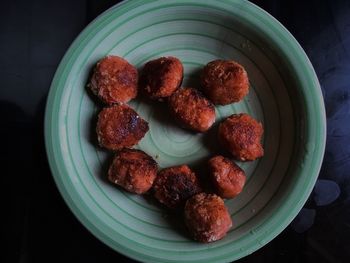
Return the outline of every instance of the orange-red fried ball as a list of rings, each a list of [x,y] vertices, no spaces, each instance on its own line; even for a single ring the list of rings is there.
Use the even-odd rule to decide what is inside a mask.
[[[155,198],[161,203],[169,208],[175,209],[180,207],[184,205],[185,201],[192,196],[202,191],[199,181],[195,173],[186,165],[182,165],[163,169],[158,174],[153,186],[154,194]]]
[[[243,66],[234,61],[228,60],[216,60],[207,64],[204,68],[201,74],[201,85],[204,93],[214,104],[225,105],[232,103],[237,102],[243,99],[247,94],[249,90],[249,82],[247,73]]]
[[[258,122],[253,118],[247,114],[233,114],[224,120],[219,126],[219,133],[218,131],[219,140],[224,148],[225,147],[236,159],[243,161],[251,161],[263,156],[264,152],[261,142],[261,140],[263,133],[263,128],[262,124]]]
[[[238,195],[243,189],[246,179],[245,173],[239,166],[229,159],[219,155],[212,158],[208,161],[209,167],[209,172],[210,176],[215,188],[218,195],[223,198],[232,198]]]
[[[232,225],[232,221],[229,213],[227,209],[224,204],[223,200],[218,196],[214,194],[201,193],[194,196],[187,201],[185,207],[184,211],[185,217],[185,221],[186,225],[194,239],[201,242],[207,243],[211,242],[216,241],[224,237]]]
[[[199,92],[195,89],[191,88],[180,88],[170,97],[168,102],[170,111],[171,113],[180,125],[191,130],[199,132],[205,132],[212,126],[215,121],[215,110],[214,105]]]
[[[162,100],[172,95],[177,89],[181,84],[183,77],[183,66],[180,60],[174,57],[160,57],[160,58],[147,62],[144,67],[140,79],[140,87],[143,93],[148,97],[152,99],[158,100]]]
[[[93,74],[90,81],[90,87],[93,93],[99,97],[103,102],[109,105],[116,103],[125,103],[129,101],[137,96],[138,74],[137,69],[127,61],[121,57],[115,56],[107,56],[99,61],[95,67]]]
[[[129,147],[133,146],[139,142],[145,135],[149,128],[148,123],[144,120],[130,107],[124,104],[120,105],[115,105],[111,107],[104,108],[99,114],[98,117],[97,128],[96,128],[98,139],[100,146],[110,150],[119,150],[125,147]]]
[[[146,192],[151,188],[156,177],[158,169],[157,164],[152,157],[148,155],[144,152],[140,150],[132,149],[123,149],[117,153],[109,169],[108,173],[108,177],[109,181],[122,187],[130,192],[138,194],[142,194]]]

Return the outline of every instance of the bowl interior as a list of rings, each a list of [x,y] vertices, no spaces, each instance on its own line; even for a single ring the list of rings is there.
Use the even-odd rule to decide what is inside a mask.
[[[110,10],[96,20],[75,42],[56,75],[53,86],[57,86],[50,96],[52,97],[48,136],[54,138],[52,154],[57,160],[57,171],[56,180],[62,193],[73,210],[85,225],[108,245],[127,255],[144,261],[209,262],[233,260],[250,253],[268,242],[291,221],[309,193],[317,175],[320,152],[315,158],[315,151],[322,152],[322,145],[316,142],[322,139],[322,123],[312,110],[318,106],[308,104],[313,91],[318,87],[310,65],[304,61],[306,69],[296,69],[297,60],[307,60],[297,44],[283,46],[284,40],[273,27],[279,28],[289,42],[294,40],[279,24],[262,11],[246,2],[238,1],[219,1],[209,4],[192,1],[173,1],[153,2],[131,1]],[[146,61],[162,56],[176,56],[182,61],[185,69],[184,87],[199,87],[199,76],[201,68],[210,61],[216,59],[233,59],[246,67],[251,85],[249,94],[242,102],[216,108],[217,118],[216,125],[206,134],[196,134],[178,127],[170,117],[165,103],[153,103],[140,99],[133,100],[130,104],[150,125],[150,130],[136,148],[141,149],[153,156],[161,168],[187,163],[203,177],[206,173],[206,160],[215,154],[226,154],[217,141],[217,124],[226,117],[234,113],[248,113],[263,123],[265,156],[259,160],[252,162],[238,163],[246,172],[248,179],[243,192],[236,198],[225,202],[232,216],[234,226],[223,240],[205,245],[194,242],[188,237],[181,220],[181,215],[171,215],[157,205],[151,197],[130,194],[108,183],[106,179],[106,172],[113,155],[97,146],[95,130],[97,113],[101,109],[87,91],[86,86],[90,71],[98,60],[109,54],[117,55],[125,58],[140,69]],[[302,72],[311,78],[312,86],[309,91],[305,91],[306,80],[301,77]]]

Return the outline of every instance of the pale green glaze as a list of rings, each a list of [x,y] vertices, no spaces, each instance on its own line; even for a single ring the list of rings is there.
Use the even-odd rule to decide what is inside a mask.
[[[147,1],[126,1],[108,10],[92,22],[77,38],[66,53],[53,80],[48,100],[45,119],[45,134],[47,153],[54,178],[63,197],[76,216],[91,232],[109,246],[132,258],[149,262],[226,262],[240,258],[256,250],[271,240],[283,230],[298,213],[311,191],[317,177],[323,157],[325,142],[325,114],[322,96],[317,78],[307,57],[292,35],[265,12],[247,1],[197,1],[193,0]],[[264,140],[265,156],[258,161],[240,164],[248,176],[248,181],[242,194],[233,200],[226,201],[234,222],[234,227],[223,240],[210,244],[202,244],[191,241],[181,227],[176,228],[160,208],[142,197],[129,194],[107,183],[105,179],[105,168],[110,155],[96,146],[94,130],[97,108],[85,89],[89,72],[96,61],[108,54],[112,54],[124,57],[139,68],[148,60],[161,56],[172,55],[182,60],[185,68],[184,86],[198,86],[199,70],[208,62],[217,58],[232,59],[244,65],[249,75],[251,86],[249,95],[240,103],[216,108],[217,122],[232,113],[247,112],[263,123],[265,130]],[[215,127],[205,135],[191,133],[177,127],[162,104],[150,105],[135,99],[129,104],[150,123],[150,130],[137,147],[152,155],[162,167],[185,163],[200,170],[208,157],[219,151]]]

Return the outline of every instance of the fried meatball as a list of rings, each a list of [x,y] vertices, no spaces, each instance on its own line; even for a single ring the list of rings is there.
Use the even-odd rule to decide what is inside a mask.
[[[182,165],[163,169],[159,172],[153,186],[154,194],[155,198],[161,203],[168,207],[168,208],[175,209],[183,206],[186,200],[192,196],[202,191],[202,190],[197,177],[195,173],[186,165]]]
[[[134,66],[130,64],[124,59],[120,57],[116,56],[107,56],[98,62],[95,68],[90,82],[90,86],[93,93],[99,97],[103,102],[109,105],[116,103],[125,103],[129,101],[137,96],[138,74],[137,70]]]
[[[251,161],[263,156],[264,152],[263,148],[261,144],[261,140],[263,132],[263,128],[262,124],[258,122],[253,118],[247,114],[233,114],[224,120],[219,126],[219,140],[224,147],[237,159],[241,161]]]
[[[183,66],[180,60],[174,57],[162,57],[157,59],[147,62],[144,67],[140,79],[140,87],[144,94],[148,97],[155,100],[161,100],[172,95],[181,84],[183,77]]]
[[[213,104],[203,96],[200,92],[195,89],[191,88],[181,88],[176,91],[169,99],[168,103],[169,107],[171,113],[174,117],[183,127],[199,132],[205,132],[212,126],[215,121],[215,109]]]
[[[130,149],[123,149],[117,153],[109,169],[108,173],[108,177],[109,181],[122,187],[130,192],[138,194],[142,194],[148,191],[152,186],[155,179],[157,175],[157,164],[152,157],[148,155],[144,152],[140,150]]]
[[[246,179],[245,173],[239,166],[229,159],[222,156],[215,156],[209,160],[208,165],[209,163],[209,172],[210,176],[215,188],[218,195],[223,198],[232,198],[238,195],[242,190],[244,186]]]
[[[227,209],[224,204],[224,202],[218,195],[212,194],[201,193],[194,196],[187,201],[185,207],[184,211],[185,217],[185,223],[191,234],[195,240],[206,243],[216,241],[224,237],[232,225],[232,221],[229,213]]]
[[[224,105],[240,101],[246,96],[249,90],[249,82],[247,73],[242,65],[241,65],[236,62],[228,60],[216,60],[207,64],[202,71],[200,79],[204,94],[215,104]]]
[[[138,143],[145,135],[149,128],[148,123],[144,120],[130,107],[124,104],[120,105],[117,105],[110,107],[105,108],[99,113],[96,131],[97,131],[98,141],[101,146],[110,150],[119,150],[125,147],[130,147]]]

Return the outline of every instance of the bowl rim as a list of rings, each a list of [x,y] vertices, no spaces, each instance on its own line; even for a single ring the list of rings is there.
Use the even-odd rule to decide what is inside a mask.
[[[127,241],[121,237],[118,244],[108,236],[101,225],[94,221],[94,215],[74,191],[74,187],[68,183],[63,175],[67,173],[61,159],[61,152],[57,149],[58,141],[58,136],[54,135],[58,128],[57,118],[59,111],[58,103],[59,101],[59,87],[63,73],[69,68],[73,55],[79,52],[81,43],[87,41],[93,37],[96,27],[114,15],[115,18],[125,10],[148,3],[141,0],[128,0],[120,3],[112,7],[104,12],[96,18],[81,32],[68,49],[60,63],[52,81],[46,105],[44,125],[45,145],[49,163],[54,180],[59,190],[61,195],[72,212],[86,228],[105,244],[124,255],[137,260],[148,262],[176,262],[172,259],[167,260],[161,259],[156,256],[148,256],[134,249],[130,248]],[[307,162],[313,162],[313,175],[308,178],[307,185],[294,206],[289,211],[287,216],[283,215],[281,223],[264,237],[264,242],[257,241],[250,245],[249,249],[244,249],[233,255],[232,253],[223,255],[219,258],[207,259],[211,262],[218,262],[230,260],[236,260],[245,256],[257,250],[278,235],[291,222],[301,209],[311,192],[318,176],[322,163],[326,141],[326,117],[324,104],[321,89],[315,72],[310,61],[302,48],[297,41],[282,24],[265,11],[251,2],[244,0],[219,0],[222,2],[244,6],[244,11],[253,13],[270,25],[277,26],[267,35],[273,39],[278,38],[272,34],[279,34],[290,41],[286,45],[291,45],[298,54],[294,61],[290,61],[294,67],[299,63],[303,64],[306,70],[304,78],[313,84],[309,87],[308,94],[303,90],[303,99],[305,99],[305,110],[307,114],[307,118],[313,118],[317,123],[316,127],[319,132],[319,138],[312,138],[310,133],[308,139],[318,140],[317,143],[312,143],[312,147],[317,149],[314,152],[314,158]],[[195,0],[181,0],[177,3],[183,3],[196,4]],[[260,227],[261,234],[265,233],[264,226],[269,222],[263,222]],[[282,52],[286,52],[287,47],[280,47]],[[307,103],[306,99],[312,100],[313,105]],[[197,5],[201,5],[201,2],[197,3]],[[266,27],[263,29],[268,32]],[[209,5],[215,5],[214,2]]]

